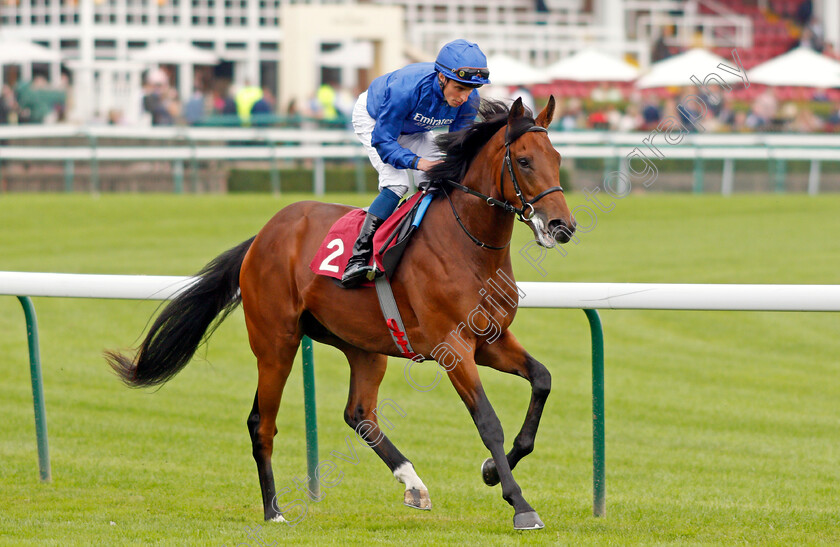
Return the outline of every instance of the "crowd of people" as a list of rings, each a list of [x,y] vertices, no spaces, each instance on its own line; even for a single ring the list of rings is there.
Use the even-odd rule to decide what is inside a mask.
[[[682,120],[689,131],[698,131],[696,124],[689,123],[679,105],[692,103],[686,97],[693,96],[699,97],[707,107],[706,112],[696,112],[697,117],[705,132],[783,132],[810,133],[834,130],[840,123],[840,102],[830,102],[818,95],[813,101],[781,101],[775,88],[767,87],[751,101],[739,101],[731,94],[719,89],[713,89],[707,94],[696,88],[686,88],[665,98],[653,93],[636,90],[632,91],[628,99],[621,98],[605,101],[599,98],[559,98],[552,129],[564,131],[586,130],[635,131],[649,131],[657,127],[662,120],[671,117]]]
[[[795,100],[770,86],[748,99],[735,93],[712,89],[708,98],[696,88],[673,89],[670,93],[602,83],[593,87],[586,96],[565,97],[555,93],[557,107],[551,129],[560,131],[597,130],[622,131],[651,131],[664,119],[674,116],[683,117],[678,108],[690,94],[700,96],[708,107],[701,121],[704,132],[785,132],[808,133],[832,131],[840,126],[840,101],[833,91],[830,97],[826,90],[802,90]],[[229,80],[197,77],[194,93],[183,102],[166,71],[158,69],[146,73],[142,97],[143,122],[155,126],[185,125],[314,127],[347,128],[358,93],[339,86],[333,81],[324,82],[310,98],[301,104],[292,101],[283,108],[279,107],[270,88],[249,83],[233,88]],[[64,120],[70,94],[67,87],[50,87],[43,76],[37,76],[30,82],[0,87],[0,124],[35,123],[52,123]],[[481,96],[512,100],[521,96],[525,105],[535,112],[546,102],[548,96],[537,96],[526,86],[508,88],[482,89]],[[113,111],[108,114],[108,124],[125,124],[123,112]],[[826,43],[827,54],[834,50]],[[692,124],[685,124],[690,130],[697,128]]]
[[[357,94],[326,81],[309,100],[300,105],[293,101],[283,109],[279,109],[270,88],[247,84],[232,90],[228,80],[199,82],[193,95],[183,102],[164,71],[157,70],[148,72],[143,91],[142,108],[146,123],[157,126],[180,125],[327,127],[346,128]],[[769,87],[750,100],[739,100],[731,93],[713,90],[705,102],[709,108],[701,122],[706,132],[788,132],[807,133],[831,131],[840,126],[840,101],[831,101],[824,90],[814,90],[806,100],[783,100],[775,88]],[[649,131],[669,116],[681,116],[678,107],[689,94],[706,98],[697,88],[684,88],[666,96],[661,93],[602,84],[593,88],[587,97],[558,97],[552,130],[565,131],[588,130]],[[67,92],[49,87],[43,77],[38,76],[31,82],[18,86],[3,85],[0,89],[0,124],[45,123],[61,122],[65,117]],[[535,111],[548,97],[534,97],[527,87],[517,87],[481,94],[511,100],[522,96],[525,105]],[[122,124],[121,112],[110,112],[107,123]]]
[[[147,74],[143,91],[142,108],[147,122],[154,126],[189,125],[259,125],[265,124],[264,117],[274,113],[275,101],[270,88],[257,86],[248,81],[233,92],[229,80],[199,77],[192,95],[183,102],[168,75],[163,69],[155,69]],[[119,123],[119,119],[111,119],[110,123]]]
[[[247,80],[242,86],[233,87],[228,79],[199,78],[192,95],[185,102],[180,100],[177,90],[170,84],[171,79],[165,71],[159,69],[148,72],[145,80],[142,109],[149,124],[156,126],[179,125],[231,125],[254,126],[278,125],[311,127],[315,125],[342,127],[346,124],[356,97],[333,82],[324,82],[308,101],[299,106],[293,99],[284,109],[279,109],[271,87],[254,85]],[[110,123],[120,123],[115,115]]]
[[[43,75],[36,75],[31,81],[17,83],[13,85],[7,84],[0,85],[0,124],[54,123],[63,121],[66,113],[67,82],[66,77],[62,77],[62,81],[58,87],[51,86]]]

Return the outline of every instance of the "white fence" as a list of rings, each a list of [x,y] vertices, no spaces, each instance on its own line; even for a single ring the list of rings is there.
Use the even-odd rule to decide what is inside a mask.
[[[586,283],[537,282],[520,282],[519,286],[525,294],[518,306],[524,308],[610,309],[710,310],[731,311],[840,311],[840,285],[720,284]],[[0,295],[46,297],[167,300],[194,282],[196,278],[180,276],[106,275],[17,272],[0,272]]]
[[[172,171],[176,189],[181,188],[185,161],[194,166],[200,161],[215,160],[242,161],[264,161],[276,172],[278,160],[314,159],[313,190],[318,196],[325,192],[325,159],[365,161],[367,154],[350,131],[258,128],[137,128],[58,125],[41,126],[0,127],[0,140],[10,140],[19,144],[0,146],[0,161],[44,161],[65,162],[65,180],[72,181],[75,162],[129,162],[168,161],[173,163]],[[736,177],[735,162],[741,160],[763,160],[775,162],[774,180],[777,192],[785,189],[785,161],[810,161],[807,191],[813,195],[819,193],[822,162],[840,162],[840,135],[744,134],[693,134],[684,136],[679,145],[669,145],[659,138],[653,143],[662,156],[658,157],[644,142],[653,142],[648,133],[618,133],[595,131],[576,132],[550,132],[549,136],[557,151],[566,159],[600,158],[616,162],[615,168],[627,173],[633,167],[627,158],[643,154],[654,167],[659,159],[694,160],[695,191],[702,192],[704,172],[703,161],[722,160],[721,193],[728,195],[734,191]],[[85,138],[85,145],[26,146],[20,143],[32,139],[71,138]],[[98,145],[103,140],[170,140],[166,145]],[[97,182],[91,188],[98,192]]]
[[[612,283],[565,283],[523,282],[518,284],[524,295],[519,307],[544,308],[581,308],[587,313],[592,337],[593,464],[593,512],[596,517],[606,516],[606,503],[604,363],[604,337],[597,309],[737,310],[788,311],[840,311],[840,285],[743,285]],[[46,414],[37,335],[37,322],[30,296],[166,300],[172,298],[195,281],[195,277],[64,274],[20,272],[0,272],[0,295],[18,296],[25,310],[29,341],[31,374],[41,479],[48,482],[51,478],[47,435]],[[304,368],[305,404],[315,412],[314,382],[311,366]],[[317,433],[313,437],[307,434],[307,456],[310,476],[314,476],[317,461]],[[307,430],[318,431],[314,422],[307,425]]]

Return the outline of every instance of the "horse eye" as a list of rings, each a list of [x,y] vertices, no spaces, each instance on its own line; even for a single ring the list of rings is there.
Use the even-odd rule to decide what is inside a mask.
[[[528,168],[530,164],[529,163],[528,159],[524,158],[519,158],[517,161],[520,166],[524,168]]]

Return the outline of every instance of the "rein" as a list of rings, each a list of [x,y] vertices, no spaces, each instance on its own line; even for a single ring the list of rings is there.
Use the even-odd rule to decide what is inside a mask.
[[[506,201],[502,201],[479,192],[457,182],[447,179],[442,181],[453,187],[467,193],[483,199],[487,205],[500,207],[507,213],[517,214],[517,219],[522,222],[530,222],[535,210],[533,206],[537,201],[556,191],[565,192],[561,186],[557,186],[546,189],[530,200],[526,200],[513,170],[510,148],[513,141],[510,137],[510,126],[507,126],[505,134],[505,153],[503,164],[509,174],[515,192],[522,206],[518,208]],[[462,221],[453,204],[448,192],[444,192],[447,197],[456,220],[462,229],[474,243],[480,247],[492,250],[501,250],[509,246],[510,242],[502,246],[495,246],[484,243],[470,233]],[[545,128],[538,126],[531,126],[524,133],[533,132],[548,133]],[[500,173],[500,192],[504,197],[504,180],[505,168]],[[525,213],[530,207],[530,213],[526,218]]]

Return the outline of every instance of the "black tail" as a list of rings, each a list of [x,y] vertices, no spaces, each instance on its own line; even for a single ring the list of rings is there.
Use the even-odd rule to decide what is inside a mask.
[[[154,322],[135,357],[131,359],[117,352],[106,352],[105,357],[109,364],[125,383],[131,387],[145,387],[163,384],[184,368],[191,359],[203,339],[210,336],[215,329],[241,301],[239,290],[239,275],[244,258],[254,239],[252,238],[216,257],[197,274],[198,280],[168,304]]]

